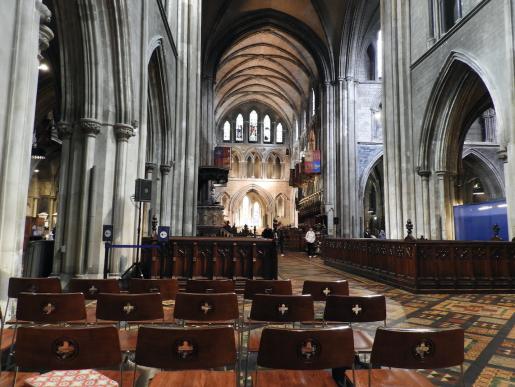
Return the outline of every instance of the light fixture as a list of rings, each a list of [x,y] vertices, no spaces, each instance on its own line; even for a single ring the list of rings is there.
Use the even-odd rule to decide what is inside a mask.
[[[42,148],[41,148],[36,145],[32,147],[31,156],[32,159],[35,160],[44,160],[46,157],[46,151]]]
[[[496,208],[507,208],[507,204],[500,204],[496,206],[498,207]]]
[[[40,172],[39,169],[35,169],[34,172],[35,173],[39,173]]]
[[[39,70],[44,72],[48,72],[50,69],[49,65],[47,63],[43,62],[41,62],[38,67]]]
[[[482,206],[478,208],[478,211],[482,211],[489,210],[493,208],[492,206]]]
[[[381,119],[381,111],[379,110],[380,111],[376,111],[374,114],[374,118],[378,121],[382,120]]]
[[[485,193],[483,188],[480,182],[478,181],[476,181],[473,186],[473,195],[482,195]]]

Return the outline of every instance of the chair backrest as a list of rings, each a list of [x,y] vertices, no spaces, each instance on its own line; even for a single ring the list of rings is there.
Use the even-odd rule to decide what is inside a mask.
[[[380,366],[411,369],[427,369],[444,368],[462,364],[464,360],[464,330],[460,328],[438,329],[405,329],[385,328],[381,327],[377,329],[372,349],[371,357],[370,361],[373,366]]]
[[[290,280],[246,280],[245,284],[244,293],[244,299],[252,300],[256,294],[267,294],[288,295],[292,295],[292,284]]]
[[[233,280],[196,280],[188,279],[186,286],[186,292],[191,293],[235,293],[235,284]]]
[[[195,369],[204,369],[234,365],[236,361],[236,348],[234,331],[233,327],[221,327],[169,328],[143,326],[139,328],[135,359],[136,365],[158,368],[178,370]]]
[[[236,320],[239,316],[238,301],[236,293],[219,293],[215,294],[207,293],[178,293],[176,298],[174,310],[174,317],[177,319],[195,321],[225,321]]]
[[[88,300],[97,300],[99,293],[120,293],[120,289],[119,284],[117,279],[82,279],[72,278],[68,285],[68,290],[71,292],[80,292],[84,293],[85,299]]]
[[[256,294],[253,299],[249,318],[252,320],[271,322],[295,322],[310,321],[314,320],[314,309],[313,298],[309,295],[270,295]]]
[[[18,298],[18,295],[23,292],[30,293],[60,293],[62,292],[60,279],[56,277],[44,278],[34,278],[12,277],[9,278],[8,291],[8,298]]]
[[[384,295],[354,296],[330,296],[327,297],[324,313],[324,321],[355,322],[363,322],[386,321],[386,301]]]
[[[57,323],[73,321],[86,320],[85,299],[83,293],[19,293],[16,311],[16,320],[27,321],[38,323]]]
[[[58,370],[100,368],[118,366],[122,360],[117,328],[110,326],[102,327],[59,328],[51,327],[18,327],[16,342],[16,364],[23,369],[40,370]]]
[[[130,285],[128,289],[130,293],[160,293],[161,297],[163,301],[170,300],[174,300],[178,291],[178,283],[177,279],[130,279],[128,284]]]
[[[302,294],[311,294],[314,301],[326,301],[328,295],[349,295],[349,288],[348,281],[344,280],[332,281],[316,281],[306,280],[303,284]]]
[[[164,315],[161,297],[159,293],[133,294],[122,293],[118,294],[106,294],[102,293],[98,295],[96,311],[96,318],[102,320],[127,321],[147,321],[163,319]]]
[[[354,344],[352,330],[349,326],[327,329],[306,329],[300,330],[273,328],[265,328],[262,332],[257,362],[259,366],[270,368],[297,370],[306,370],[336,368],[342,367],[351,368],[354,361]]]

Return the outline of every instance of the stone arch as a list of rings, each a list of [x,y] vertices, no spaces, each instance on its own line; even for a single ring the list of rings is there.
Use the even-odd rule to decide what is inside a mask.
[[[467,194],[470,190],[469,186],[471,177],[477,177],[482,182],[489,200],[501,199],[505,197],[505,186],[502,172],[484,155],[476,149],[469,149],[463,153],[462,161],[463,163],[463,172],[464,180],[458,183],[463,186],[461,194],[462,195],[461,199],[466,203],[471,201]],[[472,172],[473,176],[470,176]]]
[[[417,171],[422,179],[424,222],[424,233],[435,239],[454,239],[454,220],[452,207],[459,194],[460,184],[457,178],[461,173],[463,144],[468,129],[479,113],[489,107],[493,107],[498,115],[499,134],[503,131],[502,120],[502,104],[499,105],[498,92],[488,73],[479,65],[477,60],[468,54],[454,51],[447,58],[433,87],[423,120],[420,140]]]
[[[365,229],[369,228],[371,232],[377,234],[381,229],[384,230],[385,213],[384,202],[384,179],[383,156],[383,152],[380,152],[368,165],[361,177],[358,198],[363,207],[362,210],[362,217],[360,235],[363,235]]]
[[[249,184],[236,192],[232,197],[229,204],[229,212],[232,217],[231,222],[235,223],[239,207],[240,207],[244,197],[250,192],[255,192],[262,200],[262,204],[265,211],[266,221],[267,222],[271,223],[273,217],[274,199],[268,191],[258,185],[254,184]]]

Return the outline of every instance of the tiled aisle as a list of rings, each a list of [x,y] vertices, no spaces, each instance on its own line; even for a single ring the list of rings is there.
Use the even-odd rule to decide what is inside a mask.
[[[295,292],[300,293],[303,281],[307,279],[316,280],[348,279],[351,294],[357,295],[378,293],[386,295],[388,326],[397,327],[452,327],[459,326],[465,328],[465,382],[467,386],[493,386],[498,387],[515,386],[515,295],[485,294],[469,294],[457,295],[441,294],[417,295],[334,269],[324,265],[321,259],[308,260],[303,253],[289,253],[279,259],[279,277],[293,280]],[[459,369],[443,370],[424,372],[435,385],[450,386],[455,385]],[[372,334],[376,327],[368,324]]]

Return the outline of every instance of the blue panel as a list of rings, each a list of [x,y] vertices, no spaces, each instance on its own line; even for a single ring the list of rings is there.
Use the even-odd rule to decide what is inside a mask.
[[[490,240],[493,236],[493,227],[496,223],[500,228],[500,232],[499,236],[506,241],[508,240],[508,231],[507,210],[505,201],[497,201],[495,202],[486,202],[478,204],[469,204],[454,207],[454,219],[456,240]]]

